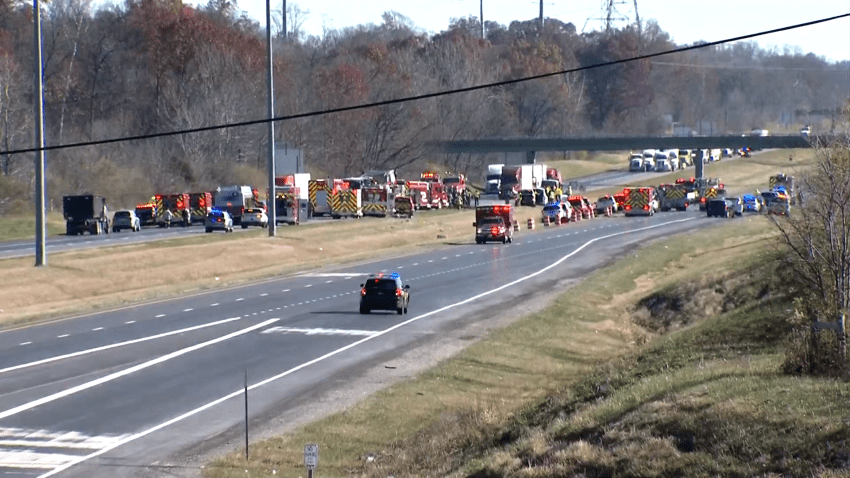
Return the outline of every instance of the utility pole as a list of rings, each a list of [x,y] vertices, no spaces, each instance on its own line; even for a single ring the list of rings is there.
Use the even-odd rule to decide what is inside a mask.
[[[275,173],[274,152],[275,148],[274,131],[275,131],[273,119],[274,115],[273,53],[272,49],[271,16],[270,0],[266,0],[267,44],[267,78],[268,100],[267,110],[268,120],[268,139],[267,162],[268,188],[268,194],[267,209],[269,218],[268,223],[269,237],[275,237],[276,233],[276,211],[275,188]]]
[[[282,21],[283,35],[284,41],[288,40],[287,17],[287,4],[286,0],[282,0]]]
[[[485,36],[484,18],[483,15],[483,0],[480,0],[480,16],[481,36],[482,40],[486,39]]]
[[[539,5],[539,27],[541,32],[542,32],[544,25],[543,3],[543,0],[540,0]]]
[[[35,121],[35,145],[37,149],[35,159],[35,197],[36,219],[36,257],[35,266],[47,266],[45,230],[45,170],[43,128],[43,76],[40,5],[39,0],[34,0],[33,7],[34,55],[34,81],[35,99],[34,103]]]

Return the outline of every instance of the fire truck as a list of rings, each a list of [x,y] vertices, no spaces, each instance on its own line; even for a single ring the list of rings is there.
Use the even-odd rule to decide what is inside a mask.
[[[212,194],[209,192],[197,192],[195,193],[189,193],[190,215],[191,223],[205,223],[207,215],[210,211],[212,207]]]
[[[352,217],[357,218],[362,217],[363,213],[362,206],[362,189],[351,189],[349,181],[342,181],[340,185],[335,184],[330,196],[331,210],[331,215],[333,219],[338,219],[342,217]]]
[[[625,195],[624,207],[625,215],[628,216],[640,215],[651,216],[654,214],[657,204],[656,199],[656,193],[654,187],[637,187],[633,188],[625,188],[623,191]]]
[[[156,222],[159,227],[167,227],[165,211],[171,211],[172,215],[171,223],[175,224],[179,224],[185,227],[191,225],[191,215],[189,194],[185,193],[166,195],[155,195],[156,213]]]
[[[286,185],[288,186],[276,186],[274,191],[275,211],[275,224],[286,223],[292,225],[300,225],[299,205],[300,191],[297,187]]]
[[[443,207],[448,207],[448,195],[446,192],[444,184],[439,174],[439,173],[429,170],[420,174],[420,181],[428,183],[429,193],[429,201],[431,204],[431,208],[439,209]]]
[[[363,214],[365,216],[385,217],[392,212],[394,202],[394,196],[389,186],[374,186],[361,189],[361,194]]]
[[[257,190],[253,189],[249,186],[225,186],[217,188],[214,197],[214,208],[229,212],[233,220],[233,225],[241,225],[241,218],[244,210],[250,208],[260,207],[258,194]]]
[[[475,239],[477,244],[481,244],[491,241],[506,243],[512,242],[513,224],[513,210],[511,205],[502,205],[480,206],[476,208],[476,221],[472,224],[476,229]]]
[[[433,205],[431,199],[431,192],[430,183],[423,181],[407,181],[406,186],[413,201],[415,209],[431,209]]]
[[[686,187],[681,184],[663,184],[658,186],[657,190],[659,205],[659,209],[666,212],[675,209],[679,211],[686,211],[690,203]]]
[[[141,226],[153,226],[157,224],[156,219],[156,207],[155,198],[151,198],[151,202],[137,204],[135,208],[136,217],[139,217]]]
[[[308,181],[308,196],[311,210],[313,216],[322,216],[331,214],[331,206],[330,197],[334,190],[342,187],[343,183],[341,179],[317,179]]]

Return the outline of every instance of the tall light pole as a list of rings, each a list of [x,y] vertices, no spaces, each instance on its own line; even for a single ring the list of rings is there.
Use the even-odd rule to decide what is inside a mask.
[[[34,0],[33,7],[34,55],[34,83],[35,145],[37,149],[35,157],[35,197],[36,219],[36,240],[35,249],[36,257],[35,266],[47,266],[46,248],[45,205],[45,172],[43,128],[43,88],[41,34],[41,28],[40,5],[39,0]]]
[[[267,75],[268,97],[268,139],[267,162],[268,186],[268,198],[267,209],[269,218],[268,225],[269,237],[275,237],[276,233],[276,211],[275,188],[275,175],[274,152],[275,148],[274,133],[274,124],[271,120],[274,116],[274,99],[273,64],[272,45],[270,0],[266,0],[267,44]]]
[[[484,25],[483,8],[483,0],[480,0],[480,16],[481,36],[482,40],[485,39],[485,29]]]

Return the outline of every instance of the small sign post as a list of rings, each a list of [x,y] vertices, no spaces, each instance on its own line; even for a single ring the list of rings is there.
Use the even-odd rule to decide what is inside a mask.
[[[317,444],[306,444],[304,447],[304,464],[307,470],[308,474],[308,478],[313,478],[313,471],[317,466],[318,462],[318,458],[319,448]]]

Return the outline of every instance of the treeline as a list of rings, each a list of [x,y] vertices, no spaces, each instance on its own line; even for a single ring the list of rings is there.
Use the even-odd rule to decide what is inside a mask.
[[[468,138],[670,133],[671,122],[686,124],[703,133],[737,133],[780,123],[809,123],[808,111],[832,111],[848,98],[848,66],[798,51],[768,51],[746,41],[491,89],[278,123],[275,140],[303,149],[312,173],[335,176],[356,174],[371,168],[396,168],[411,175],[430,165],[476,174],[488,158],[466,155],[446,156],[426,148],[428,141]],[[213,0],[202,8],[189,7],[178,0],[129,0],[122,6],[93,7],[91,0],[53,0],[45,5],[43,16],[46,145],[55,145],[256,120],[266,117],[265,30],[226,0]],[[508,26],[486,21],[487,40],[480,39],[480,25],[475,18],[457,19],[436,35],[423,34],[408,18],[389,11],[378,24],[327,32],[322,38],[277,34],[274,43],[275,115],[283,116],[459,88],[574,68],[676,48],[659,24],[633,25],[609,32],[578,33],[574,25],[547,18],[541,30],[536,21],[514,22]],[[64,194],[92,192],[112,197],[112,204],[130,205],[156,192],[206,189],[237,183],[263,184],[267,126],[257,125],[108,145],[57,150],[48,152],[48,193],[54,200]],[[33,146],[32,8],[11,0],[0,0],[0,151],[28,148]],[[0,213],[30,204],[31,195],[21,200],[20,191],[31,191],[33,154],[0,155]]]

